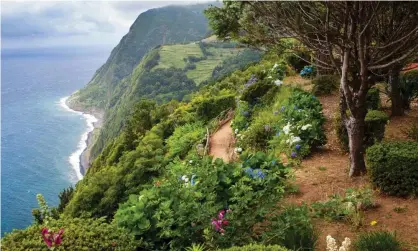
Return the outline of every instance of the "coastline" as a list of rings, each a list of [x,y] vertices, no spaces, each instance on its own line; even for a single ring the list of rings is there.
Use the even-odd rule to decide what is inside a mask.
[[[100,128],[102,124],[103,117],[103,113],[99,111],[91,109],[85,109],[80,105],[76,104],[71,96],[61,98],[60,102],[62,107],[68,111],[76,113],[81,115],[84,117],[87,124],[87,129],[82,135],[77,147],[77,150],[70,155],[69,161],[76,172],[78,179],[81,180],[85,174],[90,164],[90,150],[92,146],[93,142],[93,136],[94,132]]]

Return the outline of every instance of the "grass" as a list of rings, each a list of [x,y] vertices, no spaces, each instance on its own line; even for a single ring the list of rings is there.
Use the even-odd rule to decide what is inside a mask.
[[[203,54],[198,44],[192,43],[188,44],[184,44],[166,45],[161,48],[159,52],[160,56],[159,64],[153,69],[166,68],[174,67],[177,68],[184,68],[186,64],[184,58],[191,56],[202,57]]]
[[[159,63],[153,70],[161,68],[168,68],[173,67],[182,69],[186,66],[186,62],[184,59],[190,56],[202,57],[203,55],[202,51],[197,43],[192,43],[188,44],[166,45],[160,49],[160,58]],[[218,48],[210,47],[206,50],[213,55],[208,56],[206,60],[202,60],[194,63],[196,65],[196,69],[190,70],[186,72],[187,77],[195,81],[198,86],[202,82],[208,79],[212,76],[213,69],[223,61],[228,58],[236,55],[236,54],[243,49],[227,48]]]
[[[313,87],[311,79],[305,79],[298,75],[294,75],[296,76],[291,76],[285,77],[283,81],[285,85],[288,85],[293,87],[297,87],[309,92],[311,91]]]

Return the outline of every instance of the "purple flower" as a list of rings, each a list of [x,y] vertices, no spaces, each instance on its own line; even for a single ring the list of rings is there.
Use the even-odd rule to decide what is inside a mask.
[[[296,158],[297,154],[296,152],[292,152],[291,154],[291,158]]]
[[[298,144],[295,146],[296,150],[300,150],[301,146],[302,145]]]
[[[244,84],[244,87],[247,88],[253,84],[257,81],[257,78],[253,75],[252,74],[249,80],[248,80],[246,84]]]

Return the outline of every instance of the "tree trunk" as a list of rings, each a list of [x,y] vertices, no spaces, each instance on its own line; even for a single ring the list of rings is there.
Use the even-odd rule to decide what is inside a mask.
[[[388,84],[390,85],[391,91],[390,95],[391,97],[392,105],[391,110],[392,108],[392,116],[400,116],[404,115],[404,101],[401,96],[399,79],[400,73],[400,69],[394,68],[396,69],[391,69],[389,72]]]
[[[366,168],[364,160],[364,145],[363,147],[364,128],[365,124],[364,119],[360,119],[350,116],[347,122],[346,126],[348,134],[349,142],[350,165],[350,169],[349,176],[351,177],[355,176],[359,176],[366,173]]]

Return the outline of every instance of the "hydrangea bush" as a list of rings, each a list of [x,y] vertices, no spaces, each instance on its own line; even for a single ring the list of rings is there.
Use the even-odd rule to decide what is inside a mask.
[[[283,152],[292,158],[301,158],[309,154],[311,149],[314,147],[320,146],[326,143],[326,138],[324,133],[323,126],[325,119],[322,113],[322,105],[316,97],[308,93],[298,89],[294,89],[284,105],[280,107],[281,119],[276,126],[276,130],[272,140],[270,141],[270,145],[279,152]]]
[[[310,65],[306,66],[304,66],[304,67],[300,72],[300,76],[304,78],[308,78],[312,77],[316,75],[316,68],[314,66]]]
[[[253,155],[243,154],[240,161],[228,164],[219,159],[212,161],[211,157],[196,157],[187,161],[175,161],[167,167],[167,174],[155,181],[153,186],[140,192],[139,195],[132,195],[127,202],[121,205],[115,216],[115,221],[119,226],[127,229],[144,242],[144,248],[155,250],[172,250],[182,249],[195,243],[200,243],[206,241],[217,247],[229,247],[236,243],[248,243],[251,239],[251,227],[256,223],[264,218],[268,208],[274,205],[283,196],[290,170],[276,159],[260,152]],[[252,174],[248,172],[248,168],[255,170]]]

